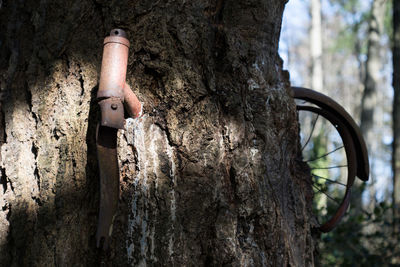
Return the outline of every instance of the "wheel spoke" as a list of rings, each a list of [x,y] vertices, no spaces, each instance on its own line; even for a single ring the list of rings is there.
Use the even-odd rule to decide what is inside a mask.
[[[327,181],[331,183],[334,183],[339,184],[344,186],[348,186],[346,184],[336,181],[320,176],[317,175],[312,173],[313,176],[319,179],[322,179]]]
[[[325,157],[343,148],[344,148],[344,146],[340,146],[329,152],[317,157],[318,158],[310,159],[304,162],[311,162]]]
[[[317,116],[313,123],[310,135],[309,135],[307,140],[303,147],[302,146],[301,151],[305,150],[304,149],[308,144],[311,138],[315,128],[317,120],[319,119],[319,114],[317,114]]]
[[[348,167],[348,165],[347,165],[338,165],[336,166],[322,167],[318,167],[312,168],[310,169],[313,170],[328,169],[343,168]]]
[[[324,194],[325,195],[330,199],[335,202],[339,207],[340,205],[340,203],[335,199],[329,195],[325,192],[323,191],[319,188],[313,184],[312,186],[319,192]]]

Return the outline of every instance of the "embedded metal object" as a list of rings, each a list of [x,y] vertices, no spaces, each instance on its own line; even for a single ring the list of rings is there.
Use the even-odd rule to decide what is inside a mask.
[[[117,133],[118,129],[101,126],[99,125],[97,129],[97,152],[100,175],[100,203],[98,223],[96,239],[97,239],[97,247],[102,246],[105,251],[109,246],[109,239],[112,233],[113,223],[117,209],[119,194],[119,170],[117,152]]]
[[[301,105],[297,105],[297,110],[302,111],[308,111],[312,113],[320,115],[329,121],[337,130],[343,142],[346,154],[348,172],[347,177],[346,190],[342,200],[338,208],[333,216],[328,221],[323,223],[319,228],[321,232],[330,232],[340,221],[349,207],[351,191],[356,176],[362,180],[367,181],[369,177],[369,160],[366,145],[359,128],[350,115],[340,105],[330,98],[320,93],[309,89],[298,87],[292,87],[294,98],[304,100],[317,106]]]
[[[101,110],[101,119],[97,128],[96,142],[98,159],[100,174],[100,203],[98,223],[96,238],[97,247],[101,247],[105,250],[108,249],[112,232],[114,218],[117,210],[119,194],[119,170],[117,152],[117,135],[118,129],[123,129],[125,124],[124,113],[124,104],[127,112],[130,116],[136,118],[141,115],[142,106],[137,97],[126,83],[126,77],[129,47],[129,43],[126,33],[120,29],[113,29],[108,37],[105,37],[99,88],[97,95],[98,102]]]
[[[105,99],[104,99],[98,102],[100,106],[101,112],[101,120],[100,122],[101,126],[105,126],[118,129],[123,129],[125,121],[124,116],[124,110],[122,101],[119,98],[113,97]]]
[[[350,204],[351,188],[354,182],[356,175],[357,158],[355,149],[352,137],[349,130],[345,125],[344,121],[339,119],[336,115],[327,110],[311,106],[306,106],[298,105],[296,110],[308,111],[320,115],[325,118],[333,125],[337,126],[336,128],[344,144],[347,161],[348,167],[349,165],[347,178],[346,189],[345,194],[338,208],[333,216],[327,221],[322,223],[318,229],[322,232],[328,232],[332,230],[340,221],[345,214]]]
[[[128,111],[129,116],[133,118],[137,118],[141,116],[142,112],[142,106],[136,95],[133,93],[129,85],[127,84],[125,84],[123,92],[124,92],[124,102],[127,113]]]
[[[126,38],[126,34],[123,30],[119,29],[113,29],[108,37],[105,38],[104,43],[102,62],[100,78],[99,90],[97,94],[97,98],[112,97],[120,97],[123,101],[123,89],[125,85],[128,59],[129,48],[130,44],[128,39]]]
[[[359,128],[351,116],[342,107],[329,97],[317,92],[310,89],[299,87],[291,87],[294,94],[294,98],[305,100],[310,102],[318,106],[323,109],[327,110],[335,116],[344,122],[344,126],[348,129],[352,137],[354,143],[355,149],[357,156],[357,170],[356,174],[360,179],[364,181],[368,181],[369,177],[369,162],[367,149],[366,145]]]

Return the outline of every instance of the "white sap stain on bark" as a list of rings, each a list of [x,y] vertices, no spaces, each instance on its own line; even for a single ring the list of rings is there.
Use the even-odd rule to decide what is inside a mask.
[[[145,213],[145,218],[142,218],[142,223],[141,228],[142,226],[140,245],[140,250],[142,258],[141,259],[139,262],[139,266],[147,266],[146,258],[146,254],[148,249],[147,239],[148,235],[147,226],[148,216],[148,212],[146,208]]]
[[[149,196],[151,195],[149,183],[154,183],[155,194],[157,194],[158,186],[158,180],[160,172],[159,155],[160,148],[158,146],[163,145],[165,136],[159,127],[152,124],[149,125],[148,117],[145,116],[140,119],[130,123],[127,126],[132,133],[132,140],[128,140],[128,143],[132,143],[136,151],[137,161],[137,172],[133,183],[134,189],[134,194],[132,199],[131,208],[132,215],[128,223],[128,238],[126,244],[128,260],[138,266],[146,266],[148,257],[156,263],[157,259],[154,255],[155,251],[155,234],[156,228],[153,222],[156,221],[157,214],[150,210]],[[139,244],[140,248],[135,248],[134,241],[131,239],[137,237],[140,232]],[[140,259],[133,260],[139,253]],[[173,170],[175,166],[173,162]]]
[[[161,130],[153,124],[152,124],[149,129],[150,135],[148,136],[151,136],[150,145],[147,150],[150,154],[152,158],[152,169],[154,177],[154,182],[155,186],[154,190],[156,191],[155,194],[157,194],[158,186],[158,179],[160,167],[159,166],[159,162],[157,145],[159,145],[163,142],[159,142],[163,139]],[[157,260],[154,255],[155,247],[155,223],[153,223],[150,232],[150,237],[149,235],[150,243],[150,259],[151,259],[156,262]],[[157,210],[156,212],[155,210],[153,222],[157,220]]]
[[[249,90],[259,89],[260,87],[260,86],[254,79],[250,78],[247,82],[249,87]]]
[[[150,239],[150,247],[151,245],[150,250],[151,254],[150,258],[155,262],[157,262],[157,259],[154,254],[155,246],[155,225],[154,223],[151,230]]]
[[[171,231],[172,232],[170,236],[169,243],[168,247],[169,255],[172,256],[174,252],[173,244],[175,239],[174,232],[174,226],[176,218],[176,204],[175,191],[174,186],[175,188],[175,183],[176,167],[174,159],[174,149],[170,146],[168,144],[168,140],[166,140],[167,146],[167,153],[169,160],[171,163],[171,167],[170,174],[172,182],[171,199],[170,209],[171,215],[172,224]]]
[[[146,208],[147,204],[147,163],[147,159],[145,143],[146,134],[144,125],[145,121],[145,117],[133,123],[133,143],[137,153],[137,158],[138,172],[134,180],[134,195],[132,201],[132,218],[129,219],[128,226],[128,238],[133,236],[135,232],[140,228],[141,237],[140,240],[140,252],[141,258],[138,265],[141,266],[146,266],[146,255],[148,246],[147,241],[148,233],[147,228],[148,212]],[[131,261],[134,259],[134,255],[135,247],[132,241],[127,241],[127,248],[128,260]],[[143,199],[143,205],[140,205],[139,198]]]
[[[258,71],[261,71],[259,67],[257,62],[256,62],[252,64],[252,67]],[[262,61],[262,66],[264,64]]]
[[[156,140],[161,139],[161,135],[160,130],[159,128],[154,126],[154,124],[153,123],[150,127],[150,132],[152,137],[150,143],[149,149],[148,150],[150,153],[152,157],[153,171],[153,173],[155,177],[155,188],[157,191],[158,185],[158,173],[159,167],[158,154],[156,144]]]
[[[262,266],[265,267],[263,266],[267,266],[266,261],[266,257],[264,251],[261,251],[260,253]]]

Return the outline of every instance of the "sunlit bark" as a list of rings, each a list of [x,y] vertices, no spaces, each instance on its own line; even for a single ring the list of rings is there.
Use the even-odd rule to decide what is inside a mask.
[[[298,128],[294,103],[290,93],[287,74],[282,71],[282,63],[277,52],[284,1],[273,0],[217,1],[101,1],[0,1],[0,83],[5,94],[2,103],[5,139],[1,148],[0,227],[0,265],[9,266],[99,266],[101,260],[110,266],[289,266],[308,266],[313,264],[313,241],[311,235],[311,208],[312,193],[309,178],[298,161]],[[131,42],[127,81],[144,105],[144,116],[138,120],[128,120],[125,131],[120,131],[118,145],[121,174],[121,199],[115,220],[110,252],[103,255],[94,247],[98,209],[99,181],[95,145],[95,132],[99,114],[95,101],[104,35],[115,26],[125,29]]]

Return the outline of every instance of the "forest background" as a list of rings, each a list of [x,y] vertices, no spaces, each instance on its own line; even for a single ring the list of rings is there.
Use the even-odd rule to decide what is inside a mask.
[[[332,232],[323,235],[319,247],[319,260],[322,266],[347,265],[377,266],[399,264],[400,251],[399,246],[399,179],[399,151],[398,147],[399,125],[398,117],[399,95],[399,79],[393,74],[398,73],[399,57],[399,1],[369,0],[290,0],[286,6],[284,14],[280,44],[280,54],[284,61],[284,68],[290,71],[291,86],[309,87],[326,94],[342,105],[352,116],[360,126],[369,150],[371,173],[368,183],[356,183],[351,206],[342,223]]]

